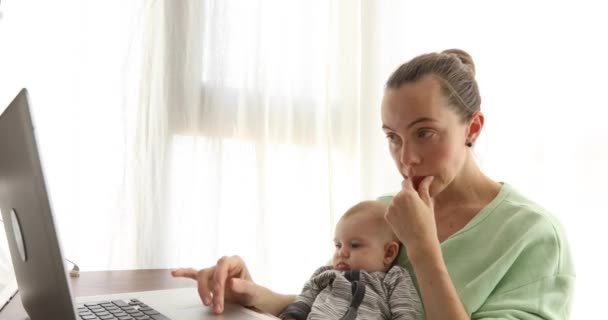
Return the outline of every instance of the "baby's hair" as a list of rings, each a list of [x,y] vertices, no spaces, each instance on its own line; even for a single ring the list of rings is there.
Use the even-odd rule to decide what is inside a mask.
[[[373,218],[377,225],[382,228],[382,231],[389,235],[392,240],[399,242],[399,240],[394,233],[391,228],[385,220],[384,217],[387,207],[384,203],[377,201],[369,200],[367,201],[363,201],[358,203],[346,211],[343,215],[340,220],[344,220],[359,214],[368,214],[373,215]]]

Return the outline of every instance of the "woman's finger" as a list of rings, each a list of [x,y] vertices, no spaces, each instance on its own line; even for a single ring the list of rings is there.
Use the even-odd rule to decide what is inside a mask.
[[[215,267],[204,269],[199,271],[197,276],[198,286],[198,293],[202,300],[203,304],[207,306],[211,305],[212,300],[213,296],[210,289],[209,281],[212,277],[215,272]]]
[[[430,194],[430,186],[435,177],[432,176],[426,176],[421,182],[419,185],[418,192],[420,196],[420,197],[427,205],[431,205],[432,200]]]
[[[231,258],[224,256],[218,260],[216,267],[215,273],[213,275],[213,299],[214,311],[218,314],[223,313],[225,294],[225,290],[226,280],[228,276],[231,266]]]
[[[414,188],[413,183],[411,178],[406,177],[402,182],[402,190],[413,190]]]
[[[191,268],[179,268],[177,269],[172,271],[171,274],[174,278],[175,277],[189,278],[193,280],[197,280],[198,270]]]

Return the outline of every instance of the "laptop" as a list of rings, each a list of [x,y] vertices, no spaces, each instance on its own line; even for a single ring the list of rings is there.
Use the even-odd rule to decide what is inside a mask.
[[[202,305],[196,288],[188,288],[117,294],[74,298],[67,277],[66,271],[47,191],[37,145],[27,90],[23,88],[0,116],[0,207],[19,291],[24,308],[32,320],[92,320],[101,319],[105,320],[118,319],[190,320],[221,319],[231,320],[246,319],[277,319],[274,317],[258,313],[240,306],[226,305],[224,314],[219,316],[212,313],[211,309]]]

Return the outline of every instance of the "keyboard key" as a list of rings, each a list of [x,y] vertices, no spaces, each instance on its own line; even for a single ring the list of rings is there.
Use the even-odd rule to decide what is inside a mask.
[[[117,310],[115,311],[111,311],[109,312],[115,316],[121,316],[128,315],[128,314],[121,310]]]
[[[143,303],[139,300],[135,298],[131,299],[130,300],[130,304],[136,304],[138,305]]]
[[[86,303],[84,304],[85,306],[90,308],[91,307],[99,306],[100,303]]]
[[[112,303],[117,306],[120,307],[125,307],[129,306],[129,304],[122,300],[113,300]]]
[[[135,298],[127,300],[121,300],[105,301],[93,303],[79,304],[78,307],[78,312],[81,320],[170,320],[170,319],[139,300]]]
[[[143,311],[144,314],[149,315],[159,314],[159,312],[155,310],[151,309],[149,310],[147,310]]]
[[[150,317],[155,320],[172,320],[167,317],[161,314],[154,314],[156,315],[151,315]]]

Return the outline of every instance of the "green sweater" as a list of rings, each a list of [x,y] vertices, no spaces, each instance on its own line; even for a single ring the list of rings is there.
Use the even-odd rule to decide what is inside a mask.
[[[441,245],[444,259],[450,276],[462,302],[472,319],[568,319],[575,280],[575,272],[568,244],[563,230],[558,221],[544,209],[521,195],[505,182],[496,198],[483,209],[462,229],[444,241]],[[408,259],[406,251],[402,250],[399,259],[399,264],[405,267],[415,277],[412,266]],[[381,197],[381,201],[390,202],[393,197]]]

